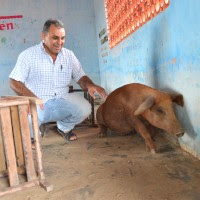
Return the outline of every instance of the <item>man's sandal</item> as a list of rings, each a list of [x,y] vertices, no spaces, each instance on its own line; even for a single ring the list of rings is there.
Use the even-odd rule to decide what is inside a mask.
[[[61,131],[58,127],[57,130],[60,134],[65,140],[72,141],[77,140],[77,135],[76,134],[72,132],[72,130],[66,133],[65,134],[62,130]],[[73,137],[75,137],[75,139],[70,139]]]

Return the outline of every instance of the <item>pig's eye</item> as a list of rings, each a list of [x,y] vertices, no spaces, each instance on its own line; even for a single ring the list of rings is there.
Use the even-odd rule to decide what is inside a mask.
[[[158,107],[155,109],[157,113],[161,114],[165,114],[165,111],[160,107]]]

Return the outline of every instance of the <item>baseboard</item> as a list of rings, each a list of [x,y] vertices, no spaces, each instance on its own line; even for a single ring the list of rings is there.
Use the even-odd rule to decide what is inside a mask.
[[[189,153],[195,157],[196,158],[200,160],[200,155],[197,154],[194,150],[187,146],[188,145],[182,144],[180,143],[181,148],[185,151]]]

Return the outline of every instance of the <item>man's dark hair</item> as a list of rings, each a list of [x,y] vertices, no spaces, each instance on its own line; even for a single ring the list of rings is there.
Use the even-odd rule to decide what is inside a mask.
[[[47,34],[51,25],[53,25],[60,28],[64,28],[64,26],[63,22],[59,21],[61,20],[52,19],[48,19],[44,24],[42,32],[46,34]]]

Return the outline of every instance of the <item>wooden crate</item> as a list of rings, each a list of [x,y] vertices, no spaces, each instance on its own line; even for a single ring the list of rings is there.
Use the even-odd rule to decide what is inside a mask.
[[[25,188],[33,186],[38,185],[42,186],[46,191],[50,191],[54,188],[46,182],[43,170],[42,161],[42,155],[41,151],[39,131],[37,115],[37,104],[43,103],[39,99],[35,98],[13,96],[6,97],[0,98],[0,177],[7,177],[9,184],[9,188],[2,188],[0,183],[0,196],[17,191],[21,190]],[[31,113],[33,131],[35,143],[35,153],[33,153],[31,141],[29,121],[27,116]],[[20,184],[19,177],[22,173],[26,175],[26,181]]]

